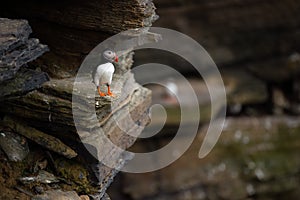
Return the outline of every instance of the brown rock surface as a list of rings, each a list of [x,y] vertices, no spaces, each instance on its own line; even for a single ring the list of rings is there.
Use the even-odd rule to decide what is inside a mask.
[[[132,28],[149,27],[157,18],[154,5],[151,0],[134,0],[126,1],[118,0],[110,1],[102,0],[100,1],[96,0],[82,1],[78,0],[70,2],[66,0],[54,3],[51,1],[37,2],[33,0],[25,2],[18,0],[14,0],[8,2],[0,8],[1,16],[25,18],[28,19],[35,34],[44,42],[48,45],[51,51],[44,56],[38,63],[44,71],[48,72],[50,76],[60,78],[71,77],[75,75],[84,57],[99,43],[116,33]]]

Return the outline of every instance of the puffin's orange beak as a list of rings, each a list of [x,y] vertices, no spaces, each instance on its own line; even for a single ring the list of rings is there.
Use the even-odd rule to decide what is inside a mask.
[[[118,62],[118,56],[115,57],[115,62]]]

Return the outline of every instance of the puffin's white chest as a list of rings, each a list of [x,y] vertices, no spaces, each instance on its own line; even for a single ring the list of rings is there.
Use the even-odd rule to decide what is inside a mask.
[[[101,84],[108,84],[110,85],[112,81],[112,77],[115,70],[114,65],[111,63],[104,63],[106,64],[102,64],[97,67],[96,72],[94,76],[94,82],[98,87]]]

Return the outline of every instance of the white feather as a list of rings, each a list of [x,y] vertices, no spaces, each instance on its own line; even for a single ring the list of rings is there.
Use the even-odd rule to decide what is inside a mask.
[[[111,85],[112,79],[113,74],[115,70],[114,65],[111,63],[104,63],[106,64],[102,64],[97,67],[94,77],[94,84],[95,82],[96,86],[100,86],[100,84],[106,84]]]

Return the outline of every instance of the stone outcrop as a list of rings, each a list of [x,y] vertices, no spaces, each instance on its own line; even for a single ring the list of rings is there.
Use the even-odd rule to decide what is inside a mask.
[[[0,129],[4,136],[3,141],[10,140],[9,134],[4,134],[11,132],[22,135],[22,140],[28,143],[30,151],[27,157],[22,156],[24,152],[11,152],[11,145],[4,152],[0,151],[0,155],[16,155],[23,159],[16,159],[23,164],[13,163],[18,172],[27,171],[26,175],[17,173],[8,175],[9,179],[22,181],[23,185],[16,190],[28,196],[44,193],[49,187],[50,179],[55,177],[55,183],[59,185],[60,189],[70,191],[75,190],[78,194],[88,195],[95,199],[109,199],[105,192],[115,176],[122,167],[131,157],[115,151],[103,141],[109,140],[115,145],[125,150],[134,144],[136,137],[149,121],[148,113],[151,100],[151,91],[136,83],[133,75],[130,70],[133,62],[131,48],[142,43],[156,40],[156,35],[148,33],[147,29],[157,18],[152,0],[112,1],[76,1],[70,4],[65,1],[59,3],[30,1],[25,3],[17,0],[9,2],[0,8],[2,15],[6,17],[27,19],[36,37],[49,46],[50,51],[34,62],[29,62],[37,57],[39,50],[45,48],[35,39],[29,39],[27,45],[32,53],[27,56],[25,47],[19,46],[28,36],[31,29],[25,20],[10,21],[6,26],[11,26],[18,21],[18,34],[10,40],[6,38],[1,49],[1,59],[19,69],[12,72],[16,83],[12,82],[10,78],[4,77],[9,81],[1,85],[1,92],[6,101],[0,105],[2,119]],[[117,52],[120,56],[111,86],[115,97],[99,97],[90,73],[75,77],[85,56],[96,46],[101,42],[114,34],[127,29],[145,27],[145,29],[122,37],[139,43]],[[10,55],[5,53],[16,47],[19,52],[24,53],[24,57],[18,62],[12,62],[14,54]],[[18,98],[10,98],[11,85],[29,88],[26,92],[12,91]],[[104,157],[109,159],[114,167],[107,167],[98,159]],[[3,187],[7,190],[17,186],[13,181]],[[77,113],[80,118],[75,128],[73,112]],[[10,162],[6,160],[1,165],[5,168],[9,168]],[[30,82],[39,83],[38,87],[30,87]],[[48,81],[42,84],[40,80],[44,80],[41,74],[46,76]],[[28,62],[28,71],[20,67]],[[42,72],[30,71],[37,66]],[[12,144],[18,141],[8,141]],[[133,122],[139,126],[132,126]],[[40,180],[32,183],[31,180]],[[43,158],[41,162],[37,157]],[[123,124],[120,128],[118,123]],[[103,86],[102,91],[107,87]],[[115,41],[115,45],[120,41]]]
[[[128,1],[116,0],[112,1],[100,0],[91,0],[83,2],[78,0],[72,2],[64,1],[60,3],[54,3],[49,1],[45,2],[37,2],[33,0],[25,2],[18,0],[14,0],[8,2],[0,8],[1,15],[11,18],[22,18],[29,19],[30,24],[34,32],[41,41],[45,41],[51,50],[51,51],[41,58],[37,64],[52,77],[64,78],[65,77],[71,77],[75,75],[84,57],[98,44],[112,35],[122,31],[134,28],[149,27],[158,17],[155,12],[155,7],[151,0],[132,0]]]
[[[31,28],[26,20],[12,20],[4,18],[0,18],[0,87],[0,101],[9,98],[26,93],[40,86],[49,79],[46,73],[42,72],[35,71],[31,69],[26,68],[26,64],[34,60],[39,57],[47,51],[48,51],[48,46],[40,44],[38,39],[34,38],[28,38],[32,31]]]
[[[148,110],[151,100],[151,94],[149,90],[142,87],[136,83],[132,74],[126,65],[121,65],[114,75],[113,80],[112,89],[116,96],[114,97],[97,97],[96,87],[92,82],[91,76],[84,77],[79,84],[82,89],[94,91],[94,96],[82,93],[73,91],[74,78],[57,79],[53,79],[43,84],[41,88],[30,92],[20,98],[7,100],[1,106],[1,113],[7,115],[2,122],[3,126],[8,127],[14,131],[22,135],[34,144],[38,144],[51,151],[69,158],[74,158],[70,161],[66,160],[66,163],[75,161],[79,165],[81,170],[86,169],[88,173],[89,184],[85,186],[85,183],[80,180],[76,183],[80,189],[76,192],[84,192],[88,193],[96,198],[102,197],[118,171],[125,164],[129,157],[112,151],[111,147],[104,145],[103,141],[108,138],[117,146],[123,149],[129,148],[137,138],[127,134],[130,132],[137,136],[141,131],[140,127],[135,128],[130,125],[131,119],[135,123],[142,127],[149,123]],[[95,150],[95,156],[111,158],[114,167],[110,168],[106,166],[89,154],[82,143]],[[73,112],[77,112],[81,117],[76,129],[73,117]],[[129,58],[123,58],[132,64],[132,54],[128,54]],[[96,121],[91,120],[96,113],[97,116]],[[123,124],[122,128],[119,127],[119,123]],[[73,111],[72,108],[72,94],[73,98]],[[55,164],[54,170],[59,165]],[[70,178],[69,175],[64,178]],[[55,175],[63,175],[59,173]]]

